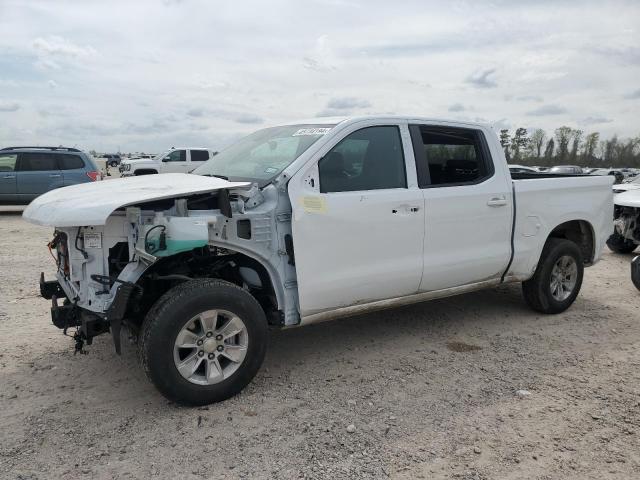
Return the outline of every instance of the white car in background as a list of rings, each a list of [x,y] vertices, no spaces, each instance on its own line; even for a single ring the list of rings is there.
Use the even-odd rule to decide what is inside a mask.
[[[152,159],[137,159],[123,160],[119,168],[122,177],[165,173],[189,173],[213,157],[216,152],[203,147],[185,147],[175,148],[166,151]]]

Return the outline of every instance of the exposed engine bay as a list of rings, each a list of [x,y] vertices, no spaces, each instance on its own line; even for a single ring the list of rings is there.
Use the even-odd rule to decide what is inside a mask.
[[[199,278],[220,278],[233,283],[250,292],[263,307],[271,324],[292,325],[299,322],[291,226],[290,204],[278,200],[278,187],[271,185],[261,191],[255,185],[250,189],[228,189],[176,198],[166,198],[118,208],[107,219],[104,225],[56,228],[49,248],[57,264],[56,282],[41,280],[42,295],[52,300],[52,315],[55,325],[63,329],[76,328],[76,349],[81,350],[84,342],[91,343],[93,336],[112,331],[116,351],[120,352],[120,328],[123,321],[134,333],[151,307],[161,296],[177,284]]]

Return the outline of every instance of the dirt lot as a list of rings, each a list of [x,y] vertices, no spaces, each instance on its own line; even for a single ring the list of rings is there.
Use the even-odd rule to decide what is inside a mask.
[[[640,294],[629,281],[629,257],[606,253],[604,260],[586,272],[582,293],[570,311],[556,316],[539,316],[526,308],[516,285],[317,326],[272,333],[266,363],[253,383],[238,398],[204,408],[182,408],[168,402],[155,391],[138,367],[132,345],[118,358],[108,336],[99,337],[86,355],[73,355],[72,342],[50,323],[47,302],[36,295],[38,272],[54,272],[45,244],[51,231],[24,223],[18,214],[0,214],[0,478],[349,478],[577,479],[640,478]]]

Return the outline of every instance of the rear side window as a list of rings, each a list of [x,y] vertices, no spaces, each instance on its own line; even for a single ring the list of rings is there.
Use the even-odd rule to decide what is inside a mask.
[[[85,166],[83,161],[81,157],[77,155],[67,154],[58,154],[59,166],[60,170],[66,170],[81,169]]]
[[[15,170],[17,158],[17,154],[5,153],[0,153],[0,172],[11,172]]]
[[[318,162],[321,193],[401,188],[406,188],[406,178],[404,157],[399,129],[397,126],[376,126],[362,129],[350,134],[342,140]]]
[[[32,153],[21,153],[19,159],[18,166],[19,166],[18,170],[23,171],[45,171],[58,170],[55,154],[34,152]]]
[[[410,129],[416,162],[419,184],[420,188],[443,186],[449,186],[479,183],[493,174],[493,168],[481,132],[477,130],[459,128],[435,127],[420,125],[411,125]]]
[[[191,161],[197,162],[201,162],[209,160],[209,152],[205,150],[191,150]]]

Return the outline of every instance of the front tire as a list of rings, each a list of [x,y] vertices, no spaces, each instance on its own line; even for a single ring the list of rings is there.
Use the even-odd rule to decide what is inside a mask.
[[[267,321],[263,310],[253,296],[236,285],[218,279],[191,280],[171,289],[156,302],[147,315],[143,323],[139,350],[141,363],[149,379],[167,399],[186,405],[204,405],[225,400],[239,393],[253,378],[262,364],[266,352],[267,334]]]
[[[607,245],[609,249],[616,253],[625,254],[631,253],[635,250],[637,246],[633,240],[627,239],[615,231],[607,240]]]
[[[564,239],[550,238],[545,244],[536,270],[532,278],[522,283],[522,287],[525,300],[530,307],[539,312],[549,314],[561,313],[571,306],[578,294],[582,284],[584,268],[582,255],[578,246],[573,242]]]

